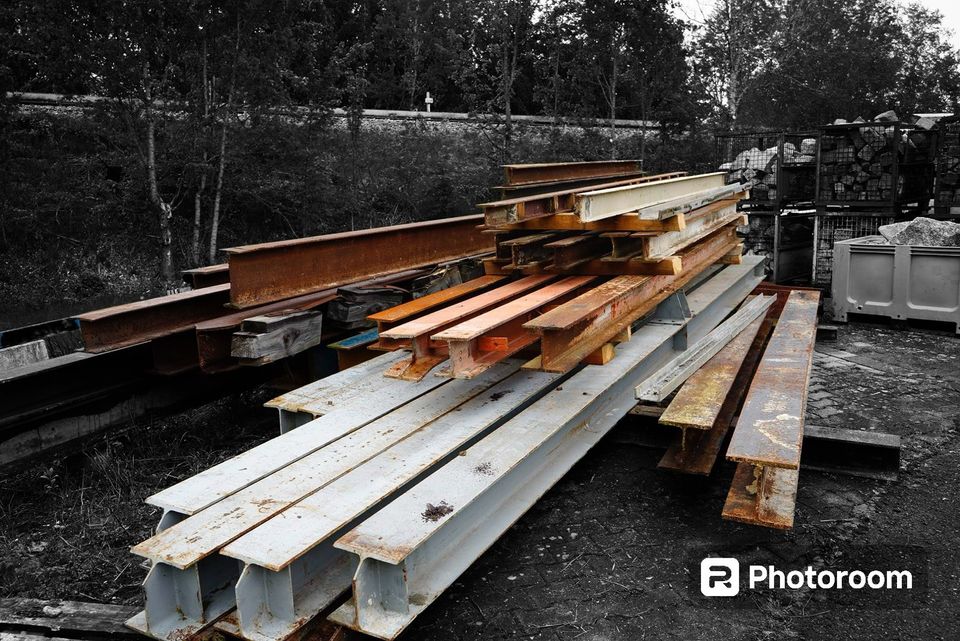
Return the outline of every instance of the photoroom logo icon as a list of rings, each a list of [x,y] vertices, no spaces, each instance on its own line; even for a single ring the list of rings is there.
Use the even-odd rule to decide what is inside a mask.
[[[734,558],[724,558],[704,558],[701,562],[700,571],[700,590],[703,595],[709,597],[725,597],[736,596],[739,592],[739,561]]]

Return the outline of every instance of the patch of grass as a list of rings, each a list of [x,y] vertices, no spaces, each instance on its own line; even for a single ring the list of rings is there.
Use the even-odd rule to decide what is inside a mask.
[[[140,584],[145,574],[140,559],[129,553],[129,547],[150,536],[160,516],[159,510],[142,502],[146,497],[278,434],[275,415],[261,406],[274,393],[261,387],[168,417],[141,420],[127,427],[84,442],[82,446],[70,453],[41,459],[10,477],[0,478],[0,597],[56,598],[119,603],[140,603]]]

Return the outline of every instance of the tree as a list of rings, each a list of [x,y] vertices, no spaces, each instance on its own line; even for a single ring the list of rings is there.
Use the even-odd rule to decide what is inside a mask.
[[[770,46],[779,18],[779,8],[773,0],[718,0],[699,32],[696,45],[698,69],[716,105],[724,109],[728,126],[736,126],[741,105],[756,79],[770,60]]]

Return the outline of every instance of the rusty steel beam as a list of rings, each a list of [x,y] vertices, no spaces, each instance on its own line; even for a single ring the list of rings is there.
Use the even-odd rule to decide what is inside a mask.
[[[613,177],[634,173],[642,170],[642,163],[638,160],[609,160],[603,161],[544,163],[518,164],[511,164],[503,165],[506,185],[511,186],[556,182],[590,178]]]
[[[224,306],[229,300],[230,284],[224,284],[186,292],[149,299],[88,312],[77,316],[86,352],[102,352],[144,342],[182,330],[197,323],[224,313]]]
[[[473,378],[505,358],[536,342],[540,336],[522,327],[524,323],[540,314],[545,305],[561,302],[571,298],[597,278],[586,276],[573,276],[554,282],[431,336],[431,340],[446,342],[451,365],[451,375],[455,378]]]
[[[506,258],[506,254],[509,250],[510,267],[513,268],[544,263],[552,254],[551,250],[544,246],[562,237],[552,233],[544,233],[524,236],[508,240],[498,241],[497,258]]]
[[[402,348],[411,350],[411,358],[402,360],[385,372],[387,376],[406,380],[419,381],[434,367],[448,357],[446,342],[432,340],[431,336],[480,314],[538,287],[545,285],[556,277],[550,276],[529,276],[504,285],[392,328],[380,335],[380,349],[395,349]]]
[[[733,426],[761,356],[765,345],[775,323],[779,312],[776,301],[767,312],[743,360],[729,392],[725,398],[712,427],[707,431],[684,431],[676,436],[659,462],[657,468],[683,473],[707,476],[711,474],[729,431]]]
[[[198,289],[215,285],[220,285],[229,282],[229,268],[227,263],[208,266],[185,270],[181,272],[183,280],[189,284],[193,289]]]
[[[574,189],[596,185],[614,180],[623,180],[644,177],[649,172],[635,171],[609,176],[605,176],[534,183],[523,185],[501,185],[494,188],[499,191],[501,200],[513,198],[518,198],[566,189]]]
[[[439,220],[231,248],[227,250],[230,268],[230,302],[234,307],[245,308],[314,292],[407,269],[422,267],[491,251],[495,245],[493,239],[476,228],[482,216],[474,215]]]
[[[767,466],[795,469],[799,468],[803,421],[816,332],[819,292],[794,291],[788,297],[752,383],[726,455],[731,460]]]
[[[482,276],[460,284],[441,290],[367,316],[368,320],[376,322],[379,335],[398,325],[419,317],[438,307],[453,303],[469,296],[475,295],[487,290],[496,285],[504,282],[505,278],[501,276]],[[390,349],[378,344],[373,348]]]
[[[544,245],[545,247],[553,251],[552,264],[554,268],[563,269],[571,269],[588,260],[603,257],[610,249],[608,240],[596,234],[586,234],[561,239]]]
[[[680,275],[643,277],[629,276],[616,277],[573,300],[525,324],[525,328],[541,334],[541,357],[538,368],[548,371],[561,372],[568,371],[629,327],[634,322],[688,282],[701,271],[727,252],[737,241],[732,229],[722,229],[685,251],[682,257],[685,267]]]
[[[765,319],[766,313],[751,322],[715,355],[686,380],[671,401],[659,419],[660,424],[685,430],[690,429],[700,431],[710,430],[716,423],[725,400],[731,392],[735,380],[748,353]]]
[[[245,319],[282,312],[291,312],[311,310],[337,298],[337,288],[330,288],[321,291],[227,314],[197,324],[194,329],[200,368],[207,373],[216,373],[233,369],[239,366],[238,361],[231,354],[231,344],[233,333],[239,330]],[[355,283],[359,287],[375,286],[412,280],[427,274],[428,270],[406,270]]]
[[[622,231],[658,233],[669,231],[677,231],[683,229],[685,219],[683,213],[663,220],[642,220],[634,216],[621,216],[589,222],[583,222],[573,213],[558,213],[545,216],[527,219],[519,222],[499,226],[485,227],[486,231],[580,231],[601,231],[605,232]]]
[[[803,425],[816,331],[820,292],[794,291],[787,298],[748,391],[726,454],[727,459],[739,462],[722,513],[722,518],[778,529],[787,529],[793,526],[803,435]]]
[[[609,239],[611,246],[611,252],[609,256],[604,258],[605,261],[610,262],[627,260],[643,253],[644,243],[643,239],[649,235],[649,232],[640,232],[618,231],[616,232],[604,232],[603,237]]]
[[[493,227],[516,223],[532,218],[574,211],[576,194],[586,192],[655,182],[682,177],[685,172],[671,172],[662,174],[627,179],[583,187],[479,204],[484,213],[485,224]]]

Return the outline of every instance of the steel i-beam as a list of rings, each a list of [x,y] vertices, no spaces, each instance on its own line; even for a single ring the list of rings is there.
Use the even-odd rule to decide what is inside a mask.
[[[617,357],[603,367],[589,366],[394,501],[338,541],[335,546],[358,557],[358,568],[353,581],[353,597],[330,616],[333,621],[384,639],[393,639],[443,591],[617,422],[635,405],[632,388],[679,352],[673,337],[683,328],[694,341],[709,333],[747,294],[735,285],[741,278],[727,278],[728,289],[709,288],[709,280],[692,292],[701,294],[688,302],[692,316],[681,324],[648,323],[635,332],[631,340],[617,346]],[[746,271],[737,265],[726,270]]]

